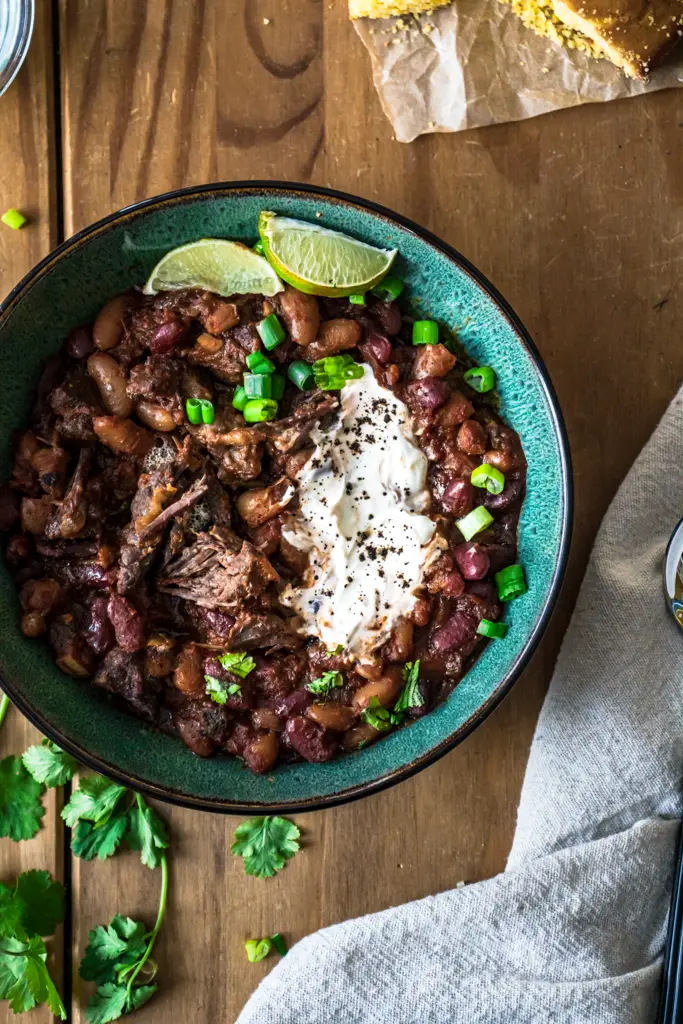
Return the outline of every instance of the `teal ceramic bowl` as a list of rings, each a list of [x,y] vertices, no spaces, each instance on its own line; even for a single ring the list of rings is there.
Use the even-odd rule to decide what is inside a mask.
[[[54,666],[48,644],[23,638],[18,628],[19,608],[16,588],[4,564],[0,566],[0,677],[8,695],[40,730],[93,769],[152,796],[196,808],[233,813],[307,810],[328,806],[381,790],[429,765],[467,736],[496,706],[518,678],[543,633],[559,590],[568,552],[572,511],[572,487],[568,444],[557,400],[540,356],[515,314],[482,275],[451,247],[398,215],[359,198],[302,185],[255,182],[213,185],[170,193],[118,212],[67,240],[24,279],[0,308],[0,479],[9,474],[11,433],[26,422],[43,360],[58,350],[71,327],[92,320],[107,297],[144,282],[155,262],[169,249],[204,236],[222,236],[253,242],[261,209],[319,222],[385,248],[399,248],[398,273],[407,279],[414,302],[423,313],[451,325],[478,364],[491,364],[497,370],[503,417],[521,436],[528,462],[528,491],[520,523],[520,558],[526,569],[529,592],[508,608],[510,630],[504,642],[491,642],[448,700],[421,719],[364,750],[327,763],[284,765],[267,777],[254,776],[233,758],[198,759],[179,741],[146,728],[139,720],[117,709],[94,687],[64,675]]]

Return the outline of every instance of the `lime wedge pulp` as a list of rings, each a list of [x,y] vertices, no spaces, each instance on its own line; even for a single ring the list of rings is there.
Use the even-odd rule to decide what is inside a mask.
[[[390,268],[398,251],[376,248],[351,237],[316,224],[284,217],[270,212],[262,212],[259,219],[259,233],[266,256],[280,277],[301,291],[316,295],[335,297],[367,291],[377,285]]]
[[[273,268],[265,258],[241,243],[219,238],[206,238],[179,247],[169,252],[157,263],[144,288],[144,294],[153,295],[164,290],[174,290],[188,288],[199,288],[223,296],[252,293],[273,296],[283,290],[283,285]]]

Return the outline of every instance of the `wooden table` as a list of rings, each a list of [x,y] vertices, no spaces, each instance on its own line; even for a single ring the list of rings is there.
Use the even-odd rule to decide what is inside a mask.
[[[368,59],[347,19],[345,0],[38,0],[36,30],[27,64],[0,103],[0,200],[31,214],[31,226],[18,233],[0,230],[0,290],[3,294],[58,241],[110,211],[150,195],[192,183],[254,177],[309,181],[357,193],[405,213],[455,245],[498,285],[530,329],[549,367],[566,417],[575,463],[577,509],[572,561],[560,608],[539,652],[507,700],[474,735],[436,765],[390,791],[357,803],[296,819],[305,834],[305,851],[272,881],[248,879],[229,849],[236,820],[162,806],[173,836],[170,909],[157,951],[161,991],[136,1017],[143,1024],[231,1022],[274,960],[248,965],[243,940],[280,930],[292,941],[324,925],[492,875],[504,867],[532,731],[596,528],[614,491],[671,398],[683,374],[680,311],[683,294],[683,117],[679,92],[574,110],[475,132],[427,137],[407,146],[395,142],[372,86]],[[0,876],[7,879],[24,867],[45,866],[70,882],[70,942],[53,945],[76,1023],[84,1020],[77,968],[90,928],[120,912],[153,920],[157,879],[132,854],[90,864],[70,859],[52,795],[41,835],[21,845],[0,840]],[[14,710],[0,737],[1,755],[22,750],[36,735]],[[37,1010],[36,1024],[50,1016]]]

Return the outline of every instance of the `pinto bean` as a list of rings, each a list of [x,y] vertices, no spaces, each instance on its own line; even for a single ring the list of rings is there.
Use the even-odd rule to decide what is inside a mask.
[[[456,364],[456,357],[442,344],[421,346],[413,366],[412,375],[416,380],[431,376],[440,378],[446,375]]]
[[[368,707],[372,699],[376,698],[381,706],[388,707],[397,699],[402,687],[402,674],[400,666],[390,666],[381,678],[367,683],[358,689],[353,696],[353,704],[355,708],[362,710]]]
[[[356,321],[348,319],[334,319],[321,323],[316,340],[307,346],[306,350],[303,354],[303,358],[310,363],[322,358],[334,355],[357,346],[361,339],[361,327]]]
[[[355,669],[356,673],[363,678],[370,680],[376,680],[382,677],[384,667],[382,658],[366,658],[365,660],[356,664]]]
[[[245,491],[237,499],[236,503],[237,511],[250,527],[257,527],[272,518],[285,508],[292,499],[297,490],[287,477],[283,477],[268,487]]]
[[[276,732],[270,731],[259,736],[245,747],[243,757],[248,767],[255,773],[262,774],[268,771],[276,762],[279,750],[279,744]]]
[[[342,739],[342,747],[344,751],[351,752],[361,749],[378,739],[381,735],[381,733],[368,724],[362,724],[349,729],[344,735]]]
[[[483,454],[486,450],[486,435],[484,429],[476,420],[468,419],[461,426],[458,432],[457,438],[457,442],[459,449],[469,455]]]
[[[174,674],[173,681],[175,687],[187,696],[193,698],[203,697],[205,690],[203,656],[199,647],[193,643],[189,643],[184,646],[179,655]]]
[[[95,320],[92,331],[95,347],[101,351],[106,351],[116,346],[120,341],[124,328],[124,318],[127,311],[128,301],[126,295],[119,295],[111,299],[102,307]]]
[[[287,285],[284,291],[277,297],[280,313],[284,321],[291,339],[297,344],[303,346],[308,346],[316,340],[320,323],[320,313],[317,300],[314,296],[305,294]]]
[[[153,678],[164,678],[173,672],[175,659],[174,655],[175,643],[173,638],[165,634],[155,634],[148,639],[145,655],[145,672]]]
[[[504,473],[508,473],[516,467],[517,461],[512,451],[492,449],[484,453],[482,461],[497,468]]]
[[[411,618],[414,624],[420,627],[428,624],[430,616],[430,605],[427,600],[420,598],[416,600],[416,601],[412,611]]]
[[[217,354],[224,346],[224,340],[209,333],[202,333],[197,339],[197,345],[208,354]]]
[[[40,612],[32,611],[24,614],[21,619],[21,630],[24,635],[30,638],[36,638],[45,632],[47,627],[44,616]]]
[[[202,732],[199,724],[190,718],[184,718],[179,715],[173,715],[174,724],[180,738],[193,754],[199,757],[209,757],[213,751],[213,744]]]
[[[116,416],[100,416],[93,419],[93,429],[99,440],[116,452],[137,457],[142,457],[147,454],[153,442],[153,437],[149,432],[129,419]]]
[[[273,711],[266,708],[258,708],[252,711],[251,717],[255,728],[260,729],[266,729],[272,731],[279,731],[282,727],[282,723],[279,717]]]
[[[309,706],[306,712],[307,716],[319,725],[334,732],[345,732],[354,725],[357,717],[352,708],[334,701],[324,703],[315,703]]]
[[[20,600],[22,607],[26,612],[35,611],[45,614],[51,612],[61,595],[61,587],[57,580],[49,578],[27,581],[22,588],[20,594]]]
[[[446,404],[440,411],[437,417],[438,424],[445,429],[452,428],[461,424],[472,416],[474,412],[474,408],[467,398],[458,391],[454,391]]]
[[[135,407],[135,412],[138,418],[148,427],[153,430],[161,432],[170,432],[174,430],[176,426],[172,415],[169,411],[154,403],[144,400],[140,400]]]
[[[411,658],[413,647],[414,623],[409,619],[404,618],[399,620],[394,627],[388,647],[387,657],[390,662],[405,662]]]
[[[31,498],[23,497],[21,503],[21,522],[22,530],[28,533],[39,535],[44,534],[51,511],[53,502],[49,496],[46,495],[40,498]]]
[[[100,393],[104,407],[112,415],[126,417],[130,415],[133,409],[133,403],[126,390],[127,379],[120,365],[113,357],[99,351],[89,357],[87,363],[88,374],[94,379]]]

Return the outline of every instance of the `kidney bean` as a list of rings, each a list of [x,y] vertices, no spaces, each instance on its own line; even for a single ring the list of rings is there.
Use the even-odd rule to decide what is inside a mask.
[[[148,345],[150,352],[156,355],[166,354],[172,351],[177,344],[186,336],[187,329],[177,318],[166,322],[157,327]]]
[[[517,461],[513,453],[509,451],[492,449],[484,453],[482,461],[497,468],[503,473],[507,473],[515,468]]]
[[[300,715],[304,713],[308,706],[312,703],[313,697],[305,688],[300,688],[295,690],[283,697],[277,697],[267,703],[268,705],[279,718],[285,718],[291,715]]]
[[[508,480],[500,494],[494,495],[487,493],[484,497],[484,504],[488,509],[501,511],[507,509],[519,501],[522,495],[522,485],[521,481],[515,480]]]
[[[475,619],[461,611],[456,611],[447,621],[445,625],[436,631],[431,638],[432,647],[437,651],[446,652],[462,646],[475,637],[478,623]]]
[[[252,543],[261,553],[267,557],[273,554],[278,548],[281,537],[281,524],[280,520],[275,518],[250,531],[250,538]]]
[[[310,705],[306,712],[307,717],[311,719],[323,728],[336,732],[344,732],[353,726],[357,717],[352,708],[334,701],[319,704],[315,703]]]
[[[129,653],[134,653],[142,649],[145,645],[145,623],[141,614],[127,598],[115,594],[109,598],[107,612],[114,629],[117,645]]]
[[[461,425],[457,435],[457,442],[459,449],[469,455],[483,454],[486,450],[486,437],[484,429],[476,420],[468,419]]]
[[[116,452],[137,457],[142,457],[147,454],[153,443],[153,436],[145,429],[139,426],[129,419],[116,416],[100,416],[93,419],[93,429],[99,440]]]
[[[472,509],[474,501],[474,488],[468,479],[456,478],[449,481],[444,490],[441,500],[442,507],[449,514],[457,518],[461,518],[468,514]]]
[[[46,495],[40,498],[30,498],[24,497],[21,501],[21,524],[22,528],[25,532],[37,535],[44,534],[51,511],[53,502],[50,496]]]
[[[380,301],[374,305],[371,311],[371,315],[379,324],[382,330],[389,336],[395,336],[400,332],[402,324],[402,317],[400,309],[398,305],[395,301],[387,302]]]
[[[440,426],[446,429],[455,427],[461,424],[472,416],[474,412],[474,408],[467,398],[458,391],[453,391],[447,403],[438,415],[437,420]]]
[[[273,731],[279,731],[282,727],[282,723],[279,717],[272,710],[262,707],[253,710],[251,714],[253,724],[255,728]]]
[[[95,347],[101,351],[106,351],[116,346],[121,339],[124,328],[124,318],[127,311],[128,301],[126,295],[120,295],[112,298],[102,307],[94,322],[92,332]]]
[[[93,352],[94,344],[91,332],[88,327],[80,326],[73,329],[68,336],[67,345],[67,351],[69,356],[74,359],[82,359],[86,358]]]
[[[303,358],[310,363],[322,358],[334,355],[357,346],[361,339],[361,327],[356,321],[349,319],[332,319],[320,324],[316,340],[307,346],[306,350],[303,354]]]
[[[375,361],[383,366],[387,365],[391,360],[392,356],[392,347],[390,341],[384,336],[373,332],[368,338],[367,341],[359,346],[360,350],[369,362]]]
[[[245,747],[242,755],[248,767],[255,773],[262,774],[270,770],[276,762],[279,751],[279,744],[276,732],[267,732],[259,736]]]
[[[464,591],[465,587],[465,583],[462,575],[456,568],[445,574],[443,578],[440,593],[447,597],[456,598],[460,596]]]
[[[276,301],[290,337],[297,345],[307,346],[313,343],[316,339],[320,325],[320,313],[317,299],[313,296],[298,291],[287,284],[284,291],[278,295]]]
[[[209,757],[213,751],[213,745],[209,739],[203,734],[200,724],[191,718],[185,718],[180,715],[174,714],[173,721],[180,738],[191,751],[194,754],[199,757]]]
[[[47,627],[45,619],[42,613],[36,611],[32,611],[24,614],[21,618],[20,628],[23,634],[30,638],[36,638],[45,632]]]
[[[467,594],[472,594],[483,600],[489,605],[497,605],[498,599],[495,586],[490,581],[482,580],[468,582],[466,589]]]
[[[413,365],[412,376],[416,379],[421,379],[432,376],[439,378],[444,377],[456,364],[456,358],[443,344],[420,346],[417,356]]]
[[[102,596],[94,598],[89,607],[84,634],[85,639],[92,651],[98,656],[102,656],[115,646],[115,637],[114,630],[108,615],[108,599]]]
[[[344,735],[342,739],[342,747],[345,751],[350,752],[363,748],[373,742],[380,737],[381,733],[368,724],[362,724],[349,729]]]
[[[467,542],[458,545],[454,548],[453,553],[457,564],[463,577],[468,580],[479,580],[485,577],[490,567],[489,556],[479,544],[471,542]]]
[[[148,427],[153,430],[161,432],[170,432],[174,430],[176,426],[173,416],[169,411],[154,403],[144,400],[140,400],[136,405],[135,410],[137,417]]]
[[[197,339],[197,345],[210,355],[218,353],[224,346],[224,340],[221,338],[208,333],[202,333]]]
[[[403,684],[401,667],[396,666],[389,666],[381,678],[366,683],[353,693],[353,704],[356,709],[364,710],[375,697],[381,706],[388,707],[393,704],[400,692]]]
[[[337,741],[335,737],[309,719],[298,716],[288,720],[285,729],[288,740],[296,752],[307,761],[314,763],[320,763],[331,759],[335,755],[337,748]]]
[[[173,638],[165,634],[155,634],[148,639],[145,655],[145,673],[153,678],[165,678],[173,672],[175,663],[175,642]]]
[[[96,383],[105,409],[112,415],[123,417],[128,417],[133,409],[133,403],[126,390],[127,379],[120,365],[113,357],[99,351],[89,357],[87,363],[88,373]]]
[[[407,385],[406,391],[415,405],[426,409],[435,410],[444,405],[449,399],[450,389],[447,383],[438,377],[429,376]]]
[[[490,563],[490,572],[495,573],[514,562],[516,557],[516,548],[515,544],[495,543],[485,545],[485,549]]]

